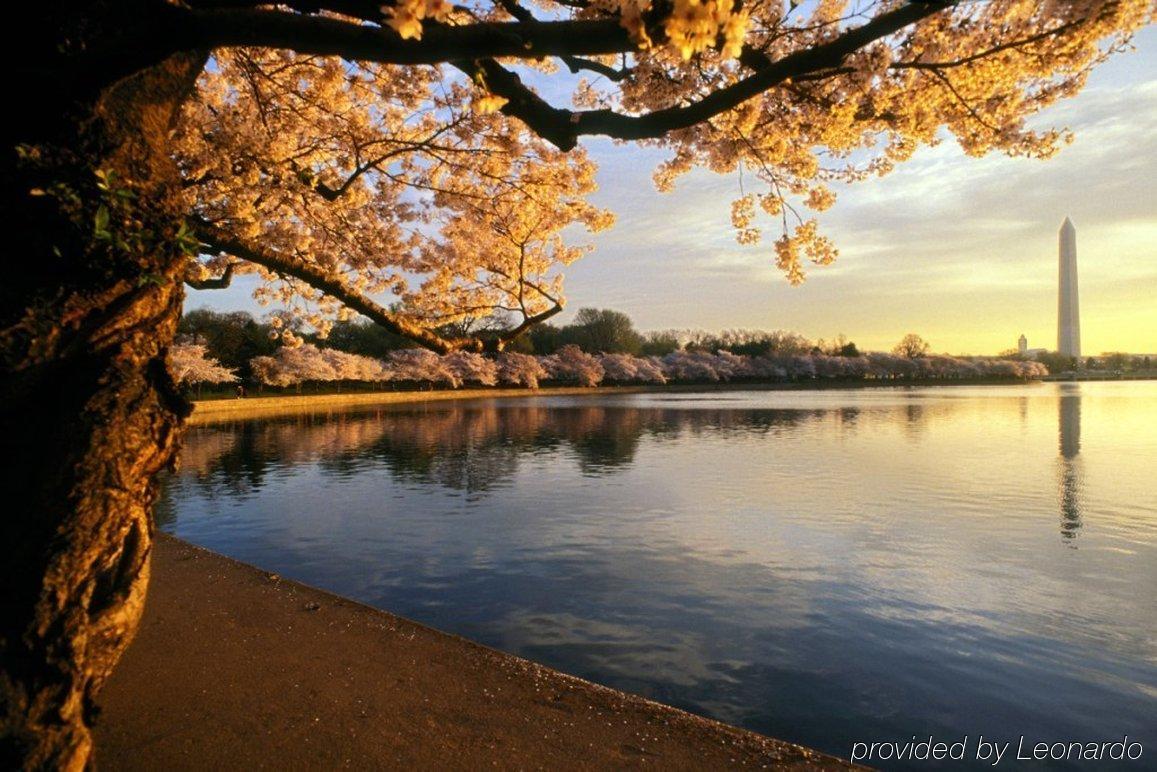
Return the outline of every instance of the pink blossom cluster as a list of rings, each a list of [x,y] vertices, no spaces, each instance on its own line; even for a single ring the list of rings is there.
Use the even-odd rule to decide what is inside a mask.
[[[250,360],[250,367],[256,378],[267,385],[285,387],[307,382],[358,381],[374,382],[388,380],[388,374],[384,363],[372,358],[331,349],[321,349],[309,343],[294,347],[286,346],[279,348],[274,356],[259,356]]]
[[[184,343],[172,346],[169,352],[169,370],[177,384],[228,383],[238,381],[234,370],[224,367],[214,358],[208,355],[206,345]]]

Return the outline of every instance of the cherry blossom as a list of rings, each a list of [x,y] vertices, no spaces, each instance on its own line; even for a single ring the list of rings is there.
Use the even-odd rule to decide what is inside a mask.
[[[206,346],[199,344],[186,344],[173,345],[169,352],[169,367],[174,379],[178,383],[230,383],[239,380],[234,370],[224,367],[215,359],[208,356]]]

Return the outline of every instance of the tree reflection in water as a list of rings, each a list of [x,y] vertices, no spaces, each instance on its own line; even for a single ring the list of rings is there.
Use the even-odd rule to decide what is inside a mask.
[[[184,478],[207,493],[246,497],[261,489],[269,472],[311,463],[327,476],[341,478],[358,474],[370,461],[382,464],[398,481],[439,485],[452,490],[482,495],[512,479],[523,461],[561,449],[574,459],[583,476],[599,477],[631,465],[644,436],[658,440],[732,433],[756,436],[832,417],[843,432],[856,433],[866,417],[888,424],[898,413],[907,438],[917,441],[934,416],[951,410],[942,405],[933,410],[918,402],[867,411],[855,406],[833,410],[700,408],[696,409],[590,405],[546,406],[490,400],[482,402],[382,408],[332,413],[302,414],[276,419],[224,421],[192,427],[180,464]],[[1058,486],[1062,538],[1072,543],[1081,527],[1081,397],[1079,384],[1063,384],[1058,398],[1059,432]],[[155,513],[160,526],[171,525],[176,515],[164,496]],[[1022,422],[1027,412],[1027,398],[1018,400]]]
[[[602,476],[632,464],[643,436],[659,440],[707,432],[758,435],[820,419],[827,410],[752,410],[708,409],[696,410],[602,406],[538,406],[493,402],[386,409],[330,414],[307,414],[278,419],[220,422],[191,428],[180,465],[185,478],[204,489],[234,496],[255,493],[272,470],[312,463],[328,476],[340,478],[357,474],[370,462],[382,463],[399,481],[437,484],[453,490],[481,493],[510,479],[524,460],[561,448],[574,458],[584,476]],[[854,427],[855,410],[839,416]]]

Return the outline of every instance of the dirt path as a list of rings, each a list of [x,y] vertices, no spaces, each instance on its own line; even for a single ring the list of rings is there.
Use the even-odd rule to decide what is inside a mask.
[[[736,766],[843,770],[847,765],[835,759],[586,682],[326,593],[288,581],[162,535],[154,551],[153,579],[142,628],[105,692],[97,734],[98,764],[103,769],[289,769],[372,768],[475,769],[485,767],[532,769],[607,769],[614,768],[711,769]]]

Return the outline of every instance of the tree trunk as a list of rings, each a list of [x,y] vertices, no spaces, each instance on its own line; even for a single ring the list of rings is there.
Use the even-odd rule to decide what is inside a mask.
[[[66,74],[57,58],[20,87],[29,98],[56,98],[56,103],[38,111],[33,102],[13,131],[15,141],[3,148],[3,202],[8,268],[0,292],[0,358],[5,376],[0,391],[0,432],[5,453],[0,482],[6,502],[0,522],[0,641],[0,768],[82,769],[90,762],[97,693],[134,634],[143,607],[153,529],[150,513],[156,496],[155,474],[173,461],[187,408],[164,363],[176,330],[182,299],[183,250],[178,175],[166,147],[173,121],[204,63],[203,54],[165,58],[125,78],[121,72],[100,85],[100,73]]]

